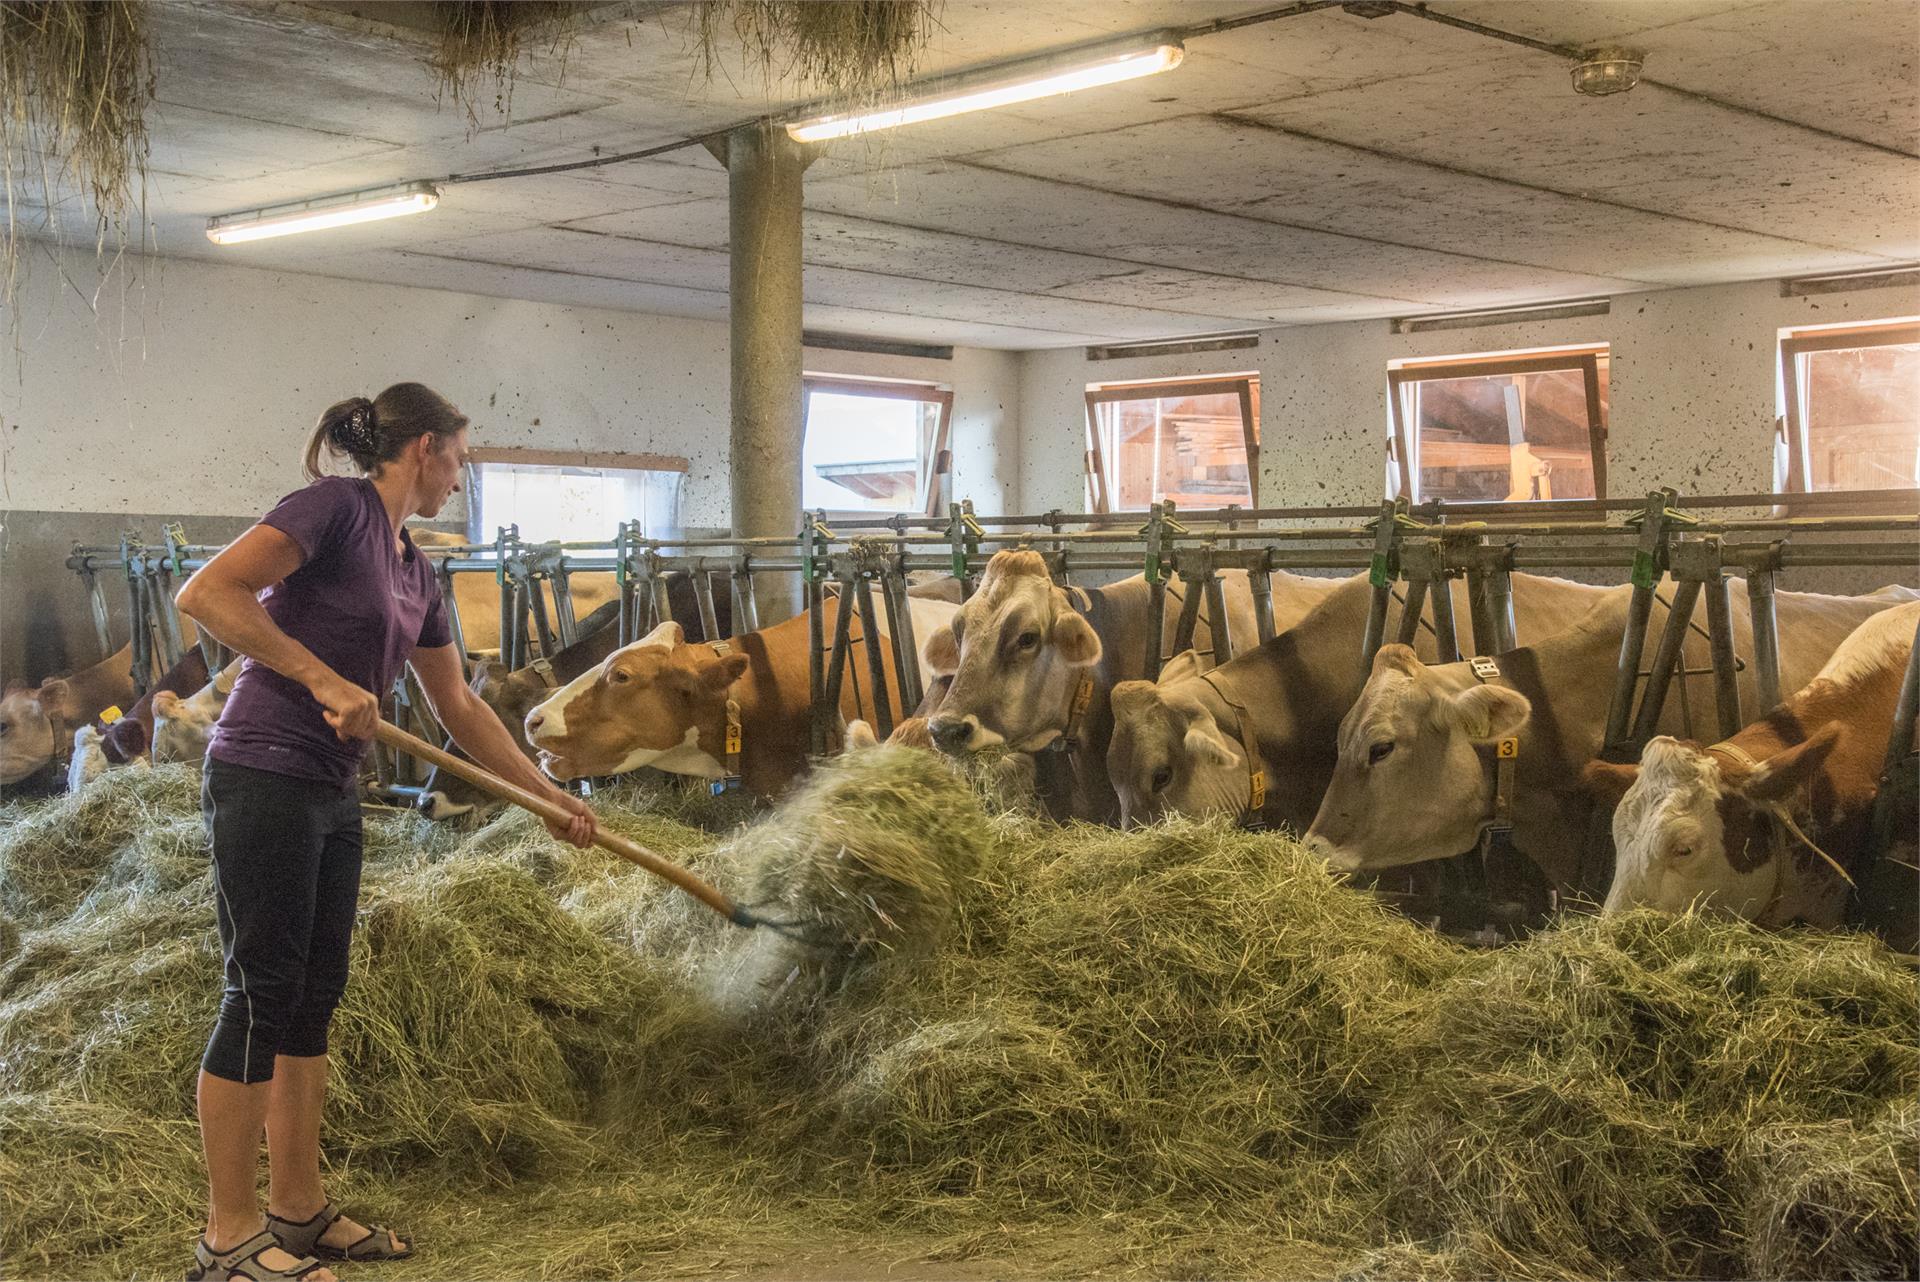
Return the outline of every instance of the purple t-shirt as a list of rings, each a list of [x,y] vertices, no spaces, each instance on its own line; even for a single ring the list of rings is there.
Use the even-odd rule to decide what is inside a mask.
[[[444,605],[432,565],[402,529],[403,552],[396,551],[393,527],[373,483],[363,478],[325,477],[283,499],[261,522],[292,537],[304,553],[303,565],[260,596],[272,622],[345,679],[384,698],[416,646],[432,648],[451,643]],[[324,718],[324,709],[302,684],[248,658],[213,731],[208,755],[221,761],[299,777],[346,784],[355,777],[370,740],[343,742]]]

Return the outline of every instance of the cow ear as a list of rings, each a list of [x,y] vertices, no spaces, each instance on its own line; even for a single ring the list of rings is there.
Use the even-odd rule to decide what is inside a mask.
[[[180,699],[176,693],[166,690],[160,690],[155,693],[151,706],[153,714],[157,717],[172,718],[178,716]]]
[[[721,691],[728,690],[747,670],[751,663],[747,656],[737,653],[730,653],[718,658],[717,662],[702,670],[702,679],[709,688]]]
[[[36,693],[36,697],[43,711],[49,718],[66,716],[71,695],[68,682],[61,678],[52,678],[42,683]]]
[[[1240,764],[1240,756],[1229,744],[1216,733],[1209,718],[1201,718],[1190,723],[1183,740],[1184,751],[1197,763],[1230,766]]]
[[[922,658],[929,670],[942,677],[956,674],[959,662],[958,645],[952,626],[949,622],[933,630],[928,636],[922,648]]]
[[[1639,776],[1640,768],[1638,764],[1630,763],[1621,764],[1596,760],[1588,763],[1582,774],[1582,787],[1590,796],[1609,806],[1617,806]]]
[[[1783,801],[1811,782],[1843,738],[1844,730],[1838,722],[1829,722],[1804,742],[1770,758],[1734,786],[1735,790],[1749,800],[1762,803]]]
[[[1200,672],[1200,664],[1198,655],[1193,649],[1188,649],[1175,656],[1164,664],[1156,681],[1160,684],[1172,684],[1197,677]]]
[[[1131,680],[1117,683],[1110,692],[1109,701],[1116,717],[1132,715],[1136,708],[1143,709],[1158,699],[1157,691],[1153,683],[1141,680]]]
[[[661,623],[638,642],[639,646],[673,648],[685,643],[684,632],[679,623],[671,619]]]
[[[864,720],[857,719],[847,724],[844,742],[844,750],[848,752],[860,751],[878,746],[879,742],[872,726]]]
[[[1066,662],[1072,666],[1088,666],[1097,662],[1102,654],[1099,638],[1085,618],[1077,613],[1065,613],[1056,618],[1052,628],[1052,641]]]
[[[1375,655],[1372,666],[1372,672],[1395,671],[1411,674],[1418,672],[1423,665],[1412,647],[1398,643],[1388,643],[1380,646]]]
[[[1530,717],[1531,705],[1526,696],[1502,687],[1476,684],[1454,696],[1449,702],[1456,724],[1476,743],[1490,743],[1516,734]]]

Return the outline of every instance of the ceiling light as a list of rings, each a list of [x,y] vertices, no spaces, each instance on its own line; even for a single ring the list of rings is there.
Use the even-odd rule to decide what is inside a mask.
[[[425,212],[435,208],[440,198],[437,189],[430,183],[418,181],[209,218],[206,229],[207,237],[216,244],[232,244]]]
[[[1176,68],[1185,56],[1181,42],[1166,32],[1116,51],[1090,50],[996,69],[981,75],[936,80],[914,88],[912,98],[892,107],[822,116],[786,125],[792,139],[807,144],[1043,98],[1142,77]]]
[[[1644,59],[1644,54],[1618,47],[1603,47],[1587,51],[1571,69],[1572,83],[1575,92],[1589,96],[1606,96],[1630,90],[1638,83]]]

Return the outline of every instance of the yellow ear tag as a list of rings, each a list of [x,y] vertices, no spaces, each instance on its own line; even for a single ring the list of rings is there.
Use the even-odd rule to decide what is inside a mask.
[[[103,724],[110,725],[122,718],[124,714],[118,706],[114,705],[103,710],[100,714],[99,719]]]
[[[1257,811],[1263,808],[1266,794],[1266,779],[1264,769],[1253,771],[1250,777],[1250,808]]]
[[[1499,739],[1496,749],[1496,756],[1501,759],[1517,759],[1519,750],[1519,740],[1513,737]]]
[[[1090,703],[1093,691],[1093,684],[1090,678],[1083,679],[1076,690],[1072,706],[1073,713],[1077,715],[1084,712]]]
[[[729,723],[726,728],[724,751],[729,754],[738,754],[742,749],[742,730],[740,725],[736,723]]]

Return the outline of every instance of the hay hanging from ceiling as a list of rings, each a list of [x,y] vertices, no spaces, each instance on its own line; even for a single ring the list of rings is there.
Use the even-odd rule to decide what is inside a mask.
[[[492,81],[494,111],[503,116],[510,111],[513,86],[521,54],[542,44],[563,61],[572,42],[574,21],[598,6],[579,0],[439,0],[431,6],[441,32],[440,50],[428,61],[436,77],[436,94],[443,100],[449,97],[465,110],[470,125],[479,123],[476,108],[485,98],[487,82]]]
[[[936,0],[705,0],[698,6],[701,52],[706,73],[711,77],[718,48],[727,43],[729,35],[741,44],[744,58],[767,75],[800,78],[822,95],[858,104],[896,91],[914,75],[917,60],[937,25]]]
[[[47,2],[10,1],[0,5],[0,149],[5,153],[7,217],[4,257],[6,301],[12,301],[18,240],[23,231],[18,188],[30,184],[40,191],[50,224],[63,192],[75,189],[89,201],[97,219],[96,247],[103,250],[110,237],[122,248],[144,204],[149,142],[144,114],[156,91],[145,0],[74,0]]]

